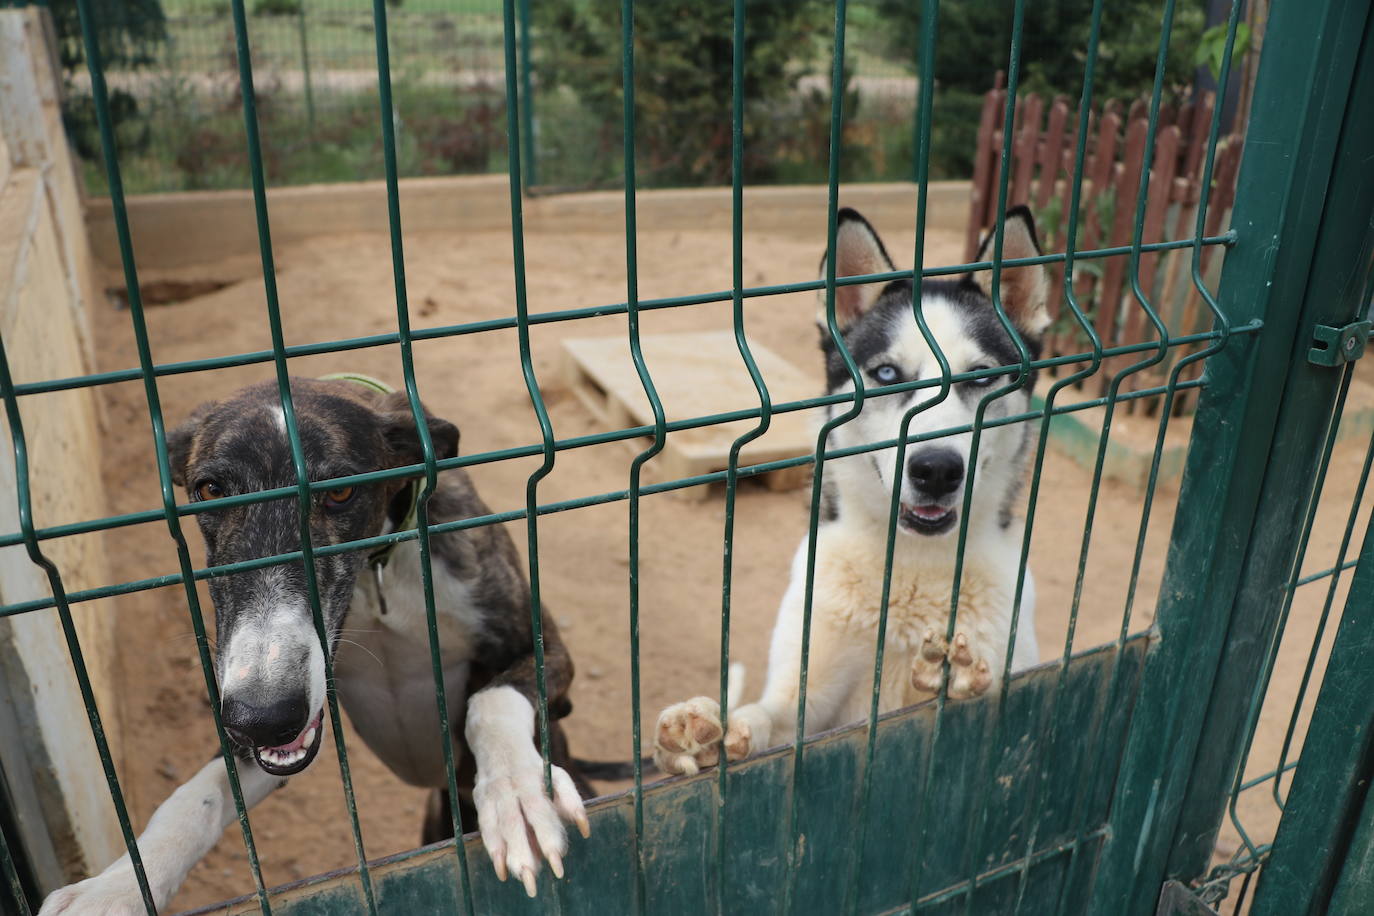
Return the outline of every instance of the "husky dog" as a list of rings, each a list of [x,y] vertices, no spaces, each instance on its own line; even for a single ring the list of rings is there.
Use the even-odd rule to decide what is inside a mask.
[[[1030,439],[1026,425],[986,425],[1029,408],[1034,375],[1022,387],[988,402],[979,443],[953,642],[946,642],[960,524],[974,436],[970,431],[921,440],[907,447],[902,475],[880,704],[884,712],[928,698],[939,691],[946,659],[950,665],[948,696],[962,698],[984,694],[999,682],[1009,641],[1022,534],[1013,510],[1025,477]],[[863,718],[869,709],[897,449],[891,447],[826,462],[815,565],[806,726],[809,734]],[[716,700],[702,696],[668,707],[657,718],[654,758],[666,774],[690,774],[717,761],[720,741],[733,761],[795,738],[808,543],[802,538],[773,631],[766,685],[760,701],[731,710],[725,732]],[[843,286],[835,289],[835,319],[867,389],[942,377],[941,363],[913,316],[913,280]],[[1020,351],[995,312],[989,270],[952,280],[922,281],[920,306],[932,336],[953,375],[1020,363]],[[898,438],[904,415],[921,404],[909,427],[912,435],[973,426],[980,402],[1015,377],[999,374],[955,383],[942,399],[938,387],[868,397],[857,417],[835,428],[828,445],[840,449]],[[1047,325],[1048,272],[1036,265],[1003,268],[1000,275],[999,301],[1033,359]],[[856,211],[839,212],[835,252],[837,278],[896,271],[877,233]],[[1007,213],[1002,257],[1009,260],[1040,255],[1032,216],[1020,206]],[[1013,659],[1015,669],[1038,662],[1033,616],[1034,589],[1027,572]],[[828,394],[853,392],[852,380],[826,326],[824,312],[820,315]],[[829,405],[827,420],[851,410],[851,401]],[[987,259],[992,237],[984,241],[978,259]]]

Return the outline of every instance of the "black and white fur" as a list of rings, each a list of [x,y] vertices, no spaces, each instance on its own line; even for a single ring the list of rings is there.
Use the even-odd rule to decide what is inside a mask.
[[[571,762],[558,718],[568,714],[573,665],[552,618],[544,615],[545,672],[550,714],[553,798],[546,796],[535,728],[536,687],[528,588],[519,556],[504,527],[485,526],[431,536],[432,570],[445,684],[465,825],[478,825],[498,875],[516,874],[533,897],[542,856],[560,878],[567,842],[564,820],[590,831],[581,797],[592,794]],[[319,595],[338,698],[364,741],[401,779],[434,790],[423,833],[425,843],[453,836],[442,747],[438,733],[418,540],[400,541],[377,579],[363,551],[315,557]],[[314,760],[324,736],[325,658],[314,625],[301,561],[210,579],[217,626],[216,668],[224,729],[237,748],[237,769],[246,805],[253,806]],[[198,501],[295,484],[296,477],[275,383],[263,383],[201,408],[168,438],[173,477]],[[296,378],[291,383],[299,433],[310,479],[318,481],[422,461],[419,432],[404,393],[385,393],[355,382]],[[223,761],[217,755],[159,806],[137,842],[157,907],[166,907],[189,872],[237,818]],[[197,515],[212,566],[299,550],[298,502],[294,496]],[[409,514],[414,492],[404,479],[316,494],[309,525],[314,546],[344,542],[396,530]],[[94,877],[52,893],[40,916],[142,914],[144,909],[127,854]],[[489,514],[466,473],[445,471],[428,505],[433,524]],[[450,422],[425,415],[438,458],[456,456],[459,432]]]
[[[939,691],[945,659],[950,662],[949,696],[959,698],[983,694],[999,682],[1008,646],[1022,535],[1013,515],[1029,459],[1029,428],[1018,424],[984,427],[979,441],[954,642],[946,643],[959,529],[973,435],[965,431],[908,445],[902,473],[898,530],[893,563],[880,707],[884,712],[928,698]],[[806,726],[812,734],[868,715],[896,457],[895,447],[825,462],[822,519],[817,531]],[[808,540],[802,538],[773,632],[765,690],[758,701],[732,710],[724,733],[717,701],[702,696],[664,709],[656,723],[655,762],[666,773],[692,773],[717,761],[721,739],[731,760],[795,739]],[[836,287],[835,315],[846,347],[862,374],[866,388],[942,377],[941,365],[914,318],[912,280]],[[998,317],[991,298],[991,273],[984,271],[949,280],[922,282],[921,310],[952,374],[1020,364],[1020,352]],[[930,402],[911,422],[911,435],[973,425],[979,402],[1015,377],[1003,375],[956,383],[941,401],[938,387],[867,398],[858,416],[831,432],[828,448],[842,449],[899,437],[903,416],[919,403]],[[998,298],[1033,359],[1047,324],[1048,275],[1041,265],[1003,268]],[[837,216],[836,277],[896,271],[874,229],[852,209]],[[1040,253],[1030,212],[1021,206],[1006,214],[1003,259],[1031,257]],[[1038,662],[1033,613],[1035,589],[1027,572],[1012,665],[1023,669]],[[820,321],[828,394],[851,392],[855,389],[821,313]],[[1023,386],[989,402],[983,423],[1028,410],[1034,375]],[[826,421],[851,409],[852,401],[829,406]],[[991,259],[989,237],[978,259]]]

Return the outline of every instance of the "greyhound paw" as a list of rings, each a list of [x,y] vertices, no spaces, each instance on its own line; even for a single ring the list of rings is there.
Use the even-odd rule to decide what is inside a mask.
[[[39,916],[123,916],[141,916],[147,912],[131,869],[119,869],[97,875],[54,892],[47,897],[39,911]],[[166,902],[154,900],[161,909]]]
[[[658,718],[655,731],[654,761],[662,772],[672,775],[693,775],[703,767],[715,764],[719,760],[718,748],[723,738],[728,760],[739,760],[750,754],[753,736],[748,725],[733,717],[727,731],[722,728],[718,701],[708,697],[700,696],[666,708]]]
[[[479,773],[473,793],[481,835],[498,878],[504,882],[508,873],[518,876],[530,898],[536,897],[540,853],[560,880],[564,874],[562,859],[567,850],[567,837],[562,821],[574,822],[584,839],[590,835],[590,826],[583,803],[571,778],[563,768],[551,765],[552,799],[544,793],[542,757],[532,751],[514,766],[489,777]]]
[[[939,691],[943,675],[943,662],[947,658],[950,664],[948,697],[958,699],[980,696],[990,688],[994,680],[991,665],[988,659],[974,650],[968,637],[962,632],[956,633],[952,644],[946,642],[943,636],[927,628],[921,645],[913,656],[910,677],[912,686],[919,692],[934,695]]]

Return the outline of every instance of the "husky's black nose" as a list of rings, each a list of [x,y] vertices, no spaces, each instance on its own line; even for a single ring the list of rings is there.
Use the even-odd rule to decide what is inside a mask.
[[[907,467],[908,475],[915,487],[924,494],[934,497],[947,495],[958,488],[964,477],[964,461],[960,454],[949,448],[927,448],[916,453],[909,459]]]
[[[231,739],[243,747],[276,747],[290,743],[305,729],[309,712],[307,695],[302,691],[267,699],[247,701],[235,697],[223,699],[221,716],[225,731]]]

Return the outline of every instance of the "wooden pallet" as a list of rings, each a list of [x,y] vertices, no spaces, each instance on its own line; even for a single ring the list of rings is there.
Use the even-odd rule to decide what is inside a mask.
[[[643,335],[641,341],[644,357],[669,422],[758,407],[758,396],[731,331]],[[651,424],[655,421],[624,336],[564,340],[564,378],[583,404],[611,430]],[[755,418],[669,432],[663,451],[649,465],[657,479],[669,480],[726,470],[732,442],[758,424]],[[739,465],[744,466],[802,456],[814,450],[814,434],[805,410],[773,415],[769,432],[742,448]],[[803,399],[815,395],[818,384],[765,347],[755,344],[750,347],[774,404]],[[812,475],[811,465],[805,464],[761,475],[760,479],[772,489],[791,489],[808,483]],[[627,440],[636,452],[644,449],[649,439]],[[695,488],[704,497],[707,488]]]

